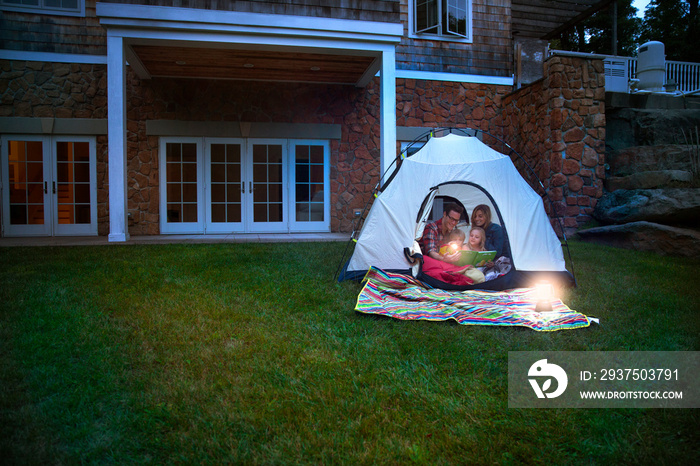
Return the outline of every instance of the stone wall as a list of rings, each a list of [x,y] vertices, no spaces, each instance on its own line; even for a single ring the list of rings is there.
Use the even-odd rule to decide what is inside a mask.
[[[365,89],[336,85],[310,85],[298,83],[262,83],[243,81],[157,79],[143,81],[129,73],[127,115],[128,143],[128,193],[130,220],[129,230],[131,234],[157,234],[159,229],[158,137],[146,135],[145,123],[149,120],[216,121],[278,123],[337,124],[342,126],[341,140],[331,141],[331,231],[348,231],[352,229],[352,209],[364,207],[378,181],[379,171],[379,159],[378,82],[373,82]]]
[[[284,83],[269,84],[239,81],[196,81],[158,80],[142,81],[129,74],[128,127],[128,193],[131,234],[158,234],[158,137],[145,135],[145,120],[228,121],[340,124],[342,128],[341,139],[331,141],[331,230],[349,232],[353,227],[353,210],[365,208],[379,179],[380,128],[379,123],[379,84],[376,80],[363,89],[345,86]],[[491,132],[498,132],[496,117],[501,99],[511,90],[509,86],[450,83],[398,79],[397,84],[397,125],[402,126],[419,126],[429,128],[438,126],[471,127]]]
[[[526,160],[543,183],[553,203],[556,214],[562,217],[566,234],[571,233],[589,221],[597,200],[603,195],[603,184],[605,177],[605,86],[603,65],[602,60],[562,56],[554,56],[546,60],[544,66],[544,78],[511,94],[504,99],[502,116],[503,136]]]
[[[490,132],[495,135],[500,133],[498,117],[501,111],[502,100],[511,90],[511,86],[417,80],[413,79],[397,79],[397,126],[420,127],[432,128],[440,126],[462,128],[466,127],[479,129]]]
[[[0,60],[0,117],[65,118],[86,118],[107,119],[107,69],[105,65],[52,63],[25,61]],[[107,134],[96,138],[97,201],[98,231],[99,235],[107,235],[109,230],[108,217]]]
[[[379,173],[379,86],[376,80],[363,89],[336,85],[310,85],[295,83],[260,83],[236,81],[152,79],[144,82],[129,71],[127,77],[127,192],[130,235],[159,234],[159,189],[158,136],[146,135],[146,120],[227,121],[324,124],[338,124],[342,126],[341,140],[331,140],[331,231],[348,231],[352,229],[353,209],[364,207],[378,181]],[[0,65],[0,117],[107,118],[107,71],[105,65],[66,64],[1,60]],[[107,135],[99,135],[97,139],[97,175],[98,231],[101,236],[109,233]]]
[[[342,127],[341,139],[331,141],[331,231],[348,231],[352,230],[353,210],[365,207],[379,178],[379,84],[377,79],[361,90],[350,86],[234,81],[157,79],[143,81],[131,73],[127,75],[127,188],[130,235],[159,234],[159,199],[158,136],[145,134],[147,120],[236,121],[275,123],[335,124]],[[598,198],[603,194],[605,133],[603,62],[570,57],[553,57],[545,62],[545,78],[513,93],[510,86],[397,79],[397,126],[434,128],[439,126],[479,128],[503,139],[527,159],[544,183],[568,230],[575,229],[588,220]],[[57,64],[2,60],[0,64],[0,117],[107,118],[107,90],[106,65]],[[107,136],[101,134],[97,139],[98,232],[103,235],[108,234]]]

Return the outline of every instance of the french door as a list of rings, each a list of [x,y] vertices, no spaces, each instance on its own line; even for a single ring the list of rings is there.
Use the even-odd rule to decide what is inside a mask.
[[[24,136],[7,136],[2,138],[2,218],[4,234],[8,236],[51,236],[67,235],[76,236],[97,234],[95,139],[88,137]]]
[[[329,231],[329,166],[328,159],[329,147],[327,141],[312,141],[268,139],[198,138],[162,138],[161,143],[161,190],[165,195],[161,196],[161,229],[162,233],[221,233]]]

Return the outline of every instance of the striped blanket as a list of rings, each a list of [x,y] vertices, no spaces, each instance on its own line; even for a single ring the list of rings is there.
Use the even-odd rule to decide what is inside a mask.
[[[371,268],[365,278],[365,283],[359,295],[355,310],[362,313],[387,316],[404,320],[426,320],[441,321],[451,319],[465,325],[523,326],[538,331],[554,331],[587,327],[598,319],[591,318],[572,310],[559,299],[552,300],[552,312],[535,312],[536,301],[533,288],[520,288],[498,292],[490,291],[448,291],[432,288],[420,281],[405,275],[386,272],[376,268]]]

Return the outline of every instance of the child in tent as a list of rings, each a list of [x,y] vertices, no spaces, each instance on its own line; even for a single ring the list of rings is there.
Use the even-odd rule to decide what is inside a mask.
[[[467,249],[464,244],[466,237],[464,231],[458,228],[455,228],[448,234],[443,243],[439,249],[439,254],[443,255],[448,254],[452,254],[460,250]]]
[[[483,228],[477,227],[473,227],[470,231],[468,243],[466,245],[465,249],[468,249],[472,251],[485,251],[486,238],[486,234]]]
[[[485,281],[483,272],[471,265],[463,266],[462,267],[438,261],[428,256],[424,256],[423,272],[428,275],[446,282],[456,284],[477,284]],[[458,251],[470,249],[469,245],[465,244],[466,234],[461,230],[457,228],[449,233],[439,251],[440,255],[449,254],[453,254]],[[475,240],[474,248],[480,246],[482,249],[471,249],[474,250],[483,250],[483,246],[485,236],[482,231],[481,236]]]
[[[474,226],[470,231],[469,241],[467,246],[469,250],[476,251],[486,251],[486,243],[487,239],[485,230],[480,227]],[[490,280],[496,277],[499,273],[493,273],[494,262],[490,261],[479,265],[484,265],[477,268],[484,274],[485,280]]]

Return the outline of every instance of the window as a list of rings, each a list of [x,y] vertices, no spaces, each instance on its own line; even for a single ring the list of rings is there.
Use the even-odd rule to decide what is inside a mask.
[[[243,215],[243,209],[242,198],[245,191],[245,182],[242,178],[242,155],[241,144],[231,143],[213,143],[208,146],[210,151],[210,161],[208,171],[209,177],[211,212],[211,223],[225,224],[230,223],[241,223]]]
[[[297,222],[323,222],[325,206],[324,192],[325,172],[325,149],[323,145],[307,145],[297,144],[295,150],[295,210]]]
[[[471,0],[413,0],[413,31],[418,36],[431,35],[443,38],[457,40],[471,40]]]
[[[49,14],[70,15],[84,15],[84,0],[0,0],[0,9],[6,10],[19,11],[33,10]]]
[[[167,143],[166,150],[166,215],[169,223],[198,223],[198,184],[199,180],[198,171],[198,148],[196,143],[178,142]]]
[[[0,208],[4,230],[7,236],[97,235],[96,143],[94,137],[70,136],[17,135],[3,138],[1,154],[2,162],[0,168],[2,191]]]
[[[197,234],[205,233],[218,234],[245,233],[308,232],[330,231],[330,145],[328,140],[316,140],[257,138],[162,137],[160,147],[160,233]],[[36,191],[42,189],[41,181],[37,181]]]
[[[86,141],[75,142],[71,141],[56,141],[56,158],[57,210],[58,214],[57,223],[62,224],[90,224],[92,220],[91,215],[91,199],[92,195],[91,182],[91,167],[93,163],[91,159],[90,143]]]

